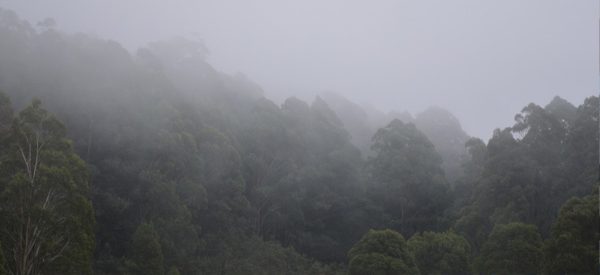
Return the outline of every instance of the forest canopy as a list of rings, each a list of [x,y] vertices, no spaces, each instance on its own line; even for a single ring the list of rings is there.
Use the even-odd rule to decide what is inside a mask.
[[[292,97],[279,104],[265,97],[259,85],[243,76],[221,73],[206,61],[206,46],[183,38],[154,42],[132,54],[116,42],[81,34],[69,34],[51,27],[35,27],[8,10],[0,9],[0,242],[0,274],[506,274],[591,274],[598,271],[598,211],[599,97],[592,95],[575,105],[557,96],[548,104],[524,102],[511,127],[497,128],[488,142],[467,135],[454,115],[439,106],[430,108],[419,114],[371,112],[338,94],[326,93],[309,102]]]

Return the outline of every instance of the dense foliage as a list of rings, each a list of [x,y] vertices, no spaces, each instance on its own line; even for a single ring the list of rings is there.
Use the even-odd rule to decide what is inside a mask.
[[[448,196],[448,185],[445,180],[443,171],[441,167],[442,160],[432,143],[412,124],[406,124],[399,120],[395,119],[386,127],[381,129],[374,135],[372,149],[376,154],[367,163],[370,184],[369,189],[374,204],[380,207],[382,225],[396,230],[406,235],[411,235],[419,231],[441,229],[446,225],[443,220],[445,208],[449,207],[451,201]]]
[[[380,231],[370,230],[360,241],[353,246],[348,255],[349,259],[349,274],[354,275],[368,275],[366,274],[383,275],[419,274],[419,270],[403,236],[395,231],[389,230],[382,230]]]
[[[566,274],[570,273],[579,274],[590,274],[599,271],[598,241],[600,232],[598,231],[600,219],[598,212],[598,194],[579,198],[573,198],[569,200],[562,206],[558,217],[552,229],[551,237],[547,240],[544,248],[545,256],[545,263],[546,271],[550,274]]]
[[[95,237],[93,232],[94,220],[92,206],[88,197],[89,191],[87,171],[83,162],[72,150],[70,142],[65,137],[65,128],[58,120],[41,108],[39,101],[35,100],[14,118],[10,128],[4,136],[0,145],[4,149],[0,164],[0,209],[2,240],[3,245],[10,253],[9,269],[17,274],[36,274],[49,271],[64,274],[90,274]]]
[[[8,273],[5,266],[6,266],[6,258],[5,260],[3,251],[2,247],[0,243],[0,275],[4,275],[8,274]]]
[[[153,43],[131,54],[117,43],[81,34],[69,35],[48,26],[33,27],[10,11],[0,10],[0,94],[0,274],[154,274],[379,274],[467,274],[473,270],[485,273],[589,273],[598,270],[598,137],[598,96],[590,96],[578,107],[558,97],[545,107],[530,103],[515,118],[514,126],[497,130],[488,142],[466,136],[457,119],[441,108],[432,108],[414,117],[406,113],[381,114],[361,107],[339,96],[326,94],[309,103],[293,97],[278,105],[263,96],[260,87],[241,75],[222,74],[206,62],[207,50],[201,43],[181,38]]]
[[[471,270],[470,260],[471,254],[470,246],[465,238],[451,231],[442,233],[426,232],[413,235],[408,241],[408,245],[415,258],[416,263],[422,274],[454,274],[458,275],[463,274],[469,274]]]
[[[542,240],[540,235],[535,226],[519,223],[510,223],[506,224],[497,225],[490,234],[487,240],[482,247],[480,255],[477,260],[476,267],[483,274],[540,274],[542,255]]]

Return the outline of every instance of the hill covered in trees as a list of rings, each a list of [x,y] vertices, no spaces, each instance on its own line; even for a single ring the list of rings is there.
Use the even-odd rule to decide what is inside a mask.
[[[414,117],[406,114],[376,115],[341,97],[322,96],[309,103],[292,97],[279,105],[264,97],[259,86],[243,76],[223,74],[207,63],[204,45],[181,38],[153,43],[132,54],[115,42],[80,34],[66,34],[50,27],[33,27],[11,11],[0,10],[0,147],[0,274],[427,274],[535,274],[593,273],[598,271],[598,147],[599,99],[592,95],[577,107],[558,97],[545,106],[529,103],[515,117],[514,126],[496,130],[488,142],[466,136],[455,116],[440,108],[432,108]]]

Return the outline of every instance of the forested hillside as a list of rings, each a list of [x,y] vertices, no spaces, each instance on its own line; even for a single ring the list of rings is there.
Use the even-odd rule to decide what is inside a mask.
[[[355,104],[335,102],[332,96],[317,97],[310,103],[291,97],[279,105],[264,97],[259,85],[241,75],[222,74],[206,62],[207,50],[202,44],[182,38],[156,42],[131,54],[116,42],[81,34],[68,34],[49,26],[34,26],[20,19],[14,12],[0,9],[0,266],[0,274],[470,274],[596,274],[598,267],[599,219],[598,215],[599,99],[594,94],[576,106],[557,96],[550,104],[522,102],[525,107],[515,116],[514,126],[497,129],[489,141],[468,137],[454,116],[441,108],[432,108],[409,119],[394,115],[374,124],[365,110]]]
[[[412,123],[429,138],[442,158],[442,164],[445,174],[451,185],[461,177],[462,173],[461,164],[467,156],[465,144],[469,137],[464,131],[457,118],[448,111],[440,107],[433,106],[418,114],[414,117],[406,111],[402,112],[394,111],[385,113],[373,108],[364,108],[338,94],[331,92],[326,92],[321,95],[331,108],[337,114],[347,130],[351,135],[351,142],[360,149],[364,157],[372,156],[372,137],[379,128],[385,127],[388,123],[394,119],[398,119],[406,123]]]

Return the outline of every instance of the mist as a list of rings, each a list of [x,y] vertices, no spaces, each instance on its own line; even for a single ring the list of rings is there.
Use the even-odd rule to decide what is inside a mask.
[[[598,53],[600,6],[592,1],[339,1],[78,1],[0,1],[0,274],[130,275],[247,274],[325,275],[512,274],[594,274],[600,269],[599,198],[600,111]]]
[[[309,101],[316,95],[326,91],[338,93],[361,105],[371,105],[383,111],[408,111],[414,115],[431,106],[439,106],[447,109],[457,116],[467,133],[488,140],[494,128],[513,125],[512,117],[521,110],[524,102],[548,103],[556,94],[572,102],[582,102],[586,96],[598,93],[598,15],[599,5],[597,1],[464,1],[340,1],[183,1],[68,1],[19,1],[1,0],[0,5],[15,10],[21,17],[35,23],[49,17],[54,18],[59,28],[69,32],[83,32],[114,40],[133,51],[151,42],[180,36],[203,41],[209,51],[208,62],[219,70],[229,73],[241,72],[262,87],[267,97],[279,103],[292,95]]]

